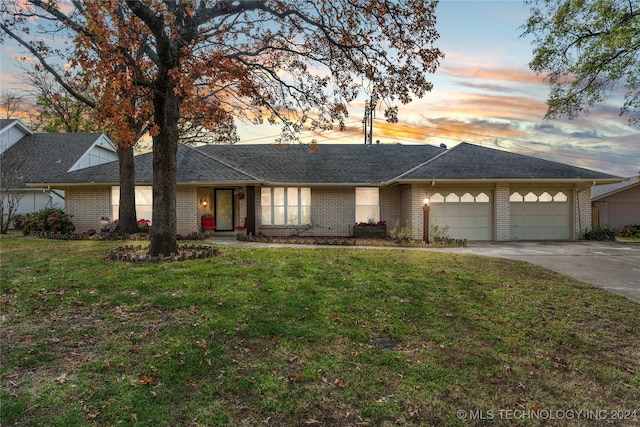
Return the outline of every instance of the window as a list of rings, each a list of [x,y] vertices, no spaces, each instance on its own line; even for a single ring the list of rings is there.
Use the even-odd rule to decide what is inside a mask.
[[[262,189],[261,194],[261,221],[262,225],[306,225],[311,224],[311,188],[283,187],[267,187]]]
[[[511,203],[512,202],[523,202],[523,197],[520,193],[516,192],[515,192],[511,194],[509,199]]]
[[[439,193],[434,193],[430,198],[431,203],[444,203],[445,200],[443,195]]]
[[[476,197],[476,202],[479,203],[488,203],[490,200],[489,196],[483,192],[480,192]]]
[[[460,198],[460,202],[465,203],[473,203],[475,200],[474,196],[468,193],[466,193]]]
[[[566,195],[562,192],[558,192],[553,198],[553,201],[556,202],[566,202],[568,199]]]
[[[152,220],[152,186],[135,186],[136,212],[137,219],[147,219]],[[112,220],[118,219],[119,214],[120,186],[113,186],[111,194],[111,204],[112,208],[111,216]]]
[[[380,221],[379,204],[379,188],[361,187],[356,187],[356,201],[355,212],[356,216],[355,221],[356,223],[365,222],[363,223],[372,222],[376,222]]]

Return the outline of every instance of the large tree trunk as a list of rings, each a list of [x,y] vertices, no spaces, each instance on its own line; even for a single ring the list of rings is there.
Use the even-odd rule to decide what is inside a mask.
[[[157,88],[162,88],[154,97],[154,117],[156,125],[159,126],[159,132],[153,139],[153,217],[149,255],[156,256],[162,254],[166,256],[172,253],[177,253],[176,185],[177,173],[177,151],[179,136],[178,120],[179,116],[179,100],[173,89],[175,84],[168,76],[163,85],[160,81]]]
[[[138,232],[136,207],[135,192],[135,171],[134,148],[132,146],[125,148],[118,148],[117,152],[119,160],[120,196],[118,219],[118,224],[115,231],[131,234]]]

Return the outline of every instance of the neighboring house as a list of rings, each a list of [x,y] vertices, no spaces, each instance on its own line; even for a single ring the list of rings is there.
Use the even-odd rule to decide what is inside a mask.
[[[266,235],[350,236],[355,222],[384,220],[390,226],[410,227],[414,238],[421,239],[423,235],[423,201],[427,192],[431,201],[430,223],[449,227],[450,237],[474,240],[577,240],[591,224],[590,190],[592,185],[620,182],[621,178],[581,168],[466,143],[462,143],[451,149],[426,145],[320,145],[317,153],[311,153],[301,146],[245,145],[209,145],[192,148],[180,145],[178,149],[177,186],[177,233],[184,235],[199,230],[203,214],[215,215],[216,233],[234,233],[237,226],[244,226],[247,233]],[[118,164],[114,162],[63,174],[30,185],[36,187],[50,187],[66,191],[66,211],[72,215],[78,231],[97,229],[100,216],[108,215],[114,220],[118,211]],[[137,218],[151,219],[152,154],[136,156]]]
[[[618,183],[594,187],[592,189],[592,205],[593,209],[592,216],[593,227],[604,226],[618,230],[627,225],[631,225],[640,224],[640,176],[635,176]]]
[[[0,166],[2,175],[3,191],[22,195],[15,214],[21,214],[37,211],[47,207],[65,207],[65,191],[47,186],[27,186],[26,183],[47,183],[51,177],[79,169],[117,160],[116,148],[104,134],[96,133],[34,133],[17,119],[1,119],[0,124]]]

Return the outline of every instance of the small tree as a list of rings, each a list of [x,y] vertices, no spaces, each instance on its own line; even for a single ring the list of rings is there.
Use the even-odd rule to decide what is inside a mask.
[[[9,162],[4,156],[0,156],[0,196],[1,200],[0,209],[0,234],[6,234],[12,221],[16,215],[20,202],[24,195],[24,193],[21,189],[24,183],[18,173],[19,168],[23,162],[17,160]]]
[[[25,96],[9,90],[2,90],[0,93],[0,110],[5,118],[14,118],[15,114],[20,111],[23,107],[24,100]]]

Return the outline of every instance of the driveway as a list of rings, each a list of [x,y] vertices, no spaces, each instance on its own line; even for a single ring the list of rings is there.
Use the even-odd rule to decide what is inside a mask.
[[[640,302],[640,246],[636,246],[610,242],[579,241],[577,242],[489,242],[485,243],[471,242],[467,248],[454,248],[438,249],[439,251],[463,253],[493,257],[506,258],[525,261],[571,277],[586,283],[601,287],[611,292],[631,299]]]
[[[470,242],[466,248],[437,248],[415,249],[460,253],[519,260],[528,262],[602,288],[640,303],[640,246],[628,245],[611,242],[579,241],[571,242],[530,242]],[[238,241],[231,237],[208,239],[213,243],[264,246],[281,246],[274,244],[253,243]],[[353,248],[353,246],[329,246],[336,248]]]

